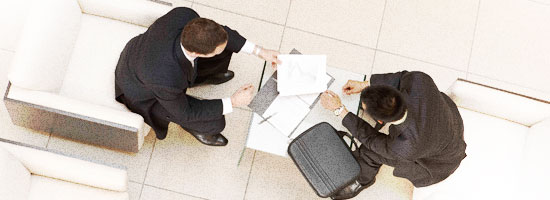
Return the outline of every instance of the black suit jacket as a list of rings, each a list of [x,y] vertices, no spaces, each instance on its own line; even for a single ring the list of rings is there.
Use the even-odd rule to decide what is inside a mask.
[[[221,118],[223,109],[221,100],[199,100],[185,94],[187,89],[191,85],[196,77],[195,71],[190,62],[186,59],[180,46],[180,35],[186,23],[200,16],[191,8],[179,7],[172,10],[155,21],[146,32],[133,38],[129,41],[121,54],[115,73],[116,96],[118,101],[123,103],[131,110],[143,116],[146,123],[151,125],[159,139],[165,138],[167,133],[167,124],[158,122],[167,120],[182,124],[197,121],[206,121]],[[246,39],[233,30],[225,26],[224,28],[228,34],[228,43],[224,51],[239,52],[246,40]],[[164,113],[166,119],[155,119],[153,112]]]
[[[427,186],[442,181],[455,171],[466,156],[465,152],[466,144],[463,138],[463,122],[455,104],[448,96],[440,92],[431,78],[423,72],[404,72],[372,75],[370,81],[371,85],[387,85],[397,88],[404,96],[408,107],[406,120],[398,125],[389,125],[389,135],[381,134],[359,117],[351,113],[345,116],[342,124],[368,149],[366,153],[385,164],[395,167],[394,172],[395,176],[407,178],[417,187]]]

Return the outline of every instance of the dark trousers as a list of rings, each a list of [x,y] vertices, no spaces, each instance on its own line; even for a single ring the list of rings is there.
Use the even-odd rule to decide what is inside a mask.
[[[220,54],[210,58],[197,58],[197,77],[195,81],[196,82],[201,82],[205,79],[212,75],[220,73],[224,73],[228,71],[229,64],[233,53],[230,51],[225,50]]]
[[[165,118],[170,115],[158,102],[154,107],[152,115],[154,123],[167,128],[170,122],[176,123],[188,132],[209,135],[214,135],[220,133],[224,130],[226,124],[224,115],[217,119],[209,120],[191,121],[181,122],[173,120],[176,117]],[[197,77],[195,82],[199,82],[212,75],[219,73],[223,73],[227,72],[231,58],[233,52],[227,51],[223,51],[222,53],[210,58],[198,58],[196,65],[197,69]],[[193,97],[187,96],[188,101],[200,101]]]
[[[356,159],[360,165],[361,170],[360,175],[358,179],[358,182],[364,185],[368,184],[372,181],[373,181],[380,168],[383,163],[386,164],[383,158],[381,158],[373,152],[369,150],[362,145],[357,150],[353,151],[353,155]]]

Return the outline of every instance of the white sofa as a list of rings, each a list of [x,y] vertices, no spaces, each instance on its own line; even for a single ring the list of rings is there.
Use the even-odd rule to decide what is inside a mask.
[[[172,7],[148,1],[124,0],[42,0],[33,2],[8,76],[10,82],[4,100],[14,124],[55,134],[64,137],[88,143],[136,153],[142,145],[145,137],[151,129],[145,124],[141,116],[131,112],[123,105],[114,100],[114,72],[120,53],[127,42],[135,36],[144,32],[155,20],[169,11]]]
[[[413,189],[413,200],[446,200],[459,199],[463,200],[478,199],[482,200],[491,199],[550,199],[550,136],[550,102],[531,98],[464,80],[457,80],[447,93],[457,105],[464,121],[464,135],[467,146],[466,152],[467,156],[462,162],[459,168],[447,179],[431,186]]]
[[[113,167],[62,155],[37,148],[18,143],[0,139],[0,199],[13,200],[72,200],[76,199],[83,200],[129,200],[128,187],[128,178],[127,171],[122,168]]]

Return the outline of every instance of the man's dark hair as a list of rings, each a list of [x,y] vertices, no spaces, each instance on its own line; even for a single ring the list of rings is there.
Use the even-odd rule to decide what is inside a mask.
[[[181,43],[186,50],[197,53],[202,54],[208,54],[214,52],[217,46],[218,46],[228,41],[228,37],[227,33],[222,26],[212,20],[204,18],[195,18],[186,24],[181,34]]]
[[[405,100],[400,91],[392,87],[385,85],[373,85],[375,86],[370,86],[363,90],[361,93],[360,99],[362,103],[366,104],[366,112],[372,117],[376,120],[380,120],[384,122],[392,122],[401,119],[404,115],[407,109]]]

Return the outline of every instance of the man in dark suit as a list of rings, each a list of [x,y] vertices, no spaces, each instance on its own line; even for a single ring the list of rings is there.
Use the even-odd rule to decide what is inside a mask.
[[[248,105],[252,98],[254,87],[249,84],[245,85],[238,90],[229,98],[210,100],[203,100],[195,98],[186,94],[187,88],[203,84],[220,84],[228,81],[234,77],[234,73],[228,69],[232,54],[242,52],[255,55],[271,63],[276,67],[278,52],[262,48],[247,40],[238,33],[226,26],[222,26],[211,20],[202,18],[193,10],[189,8],[180,7],[172,10],[155,21],[146,32],[135,37],[128,42],[121,54],[115,72],[115,78],[116,100],[126,105],[130,110],[143,116],[146,123],[150,125],[154,130],[158,139],[164,139],[167,134],[168,123],[172,122],[177,124],[190,133],[203,144],[215,146],[225,146],[229,141],[220,133],[225,127],[225,120],[224,115],[231,112],[233,107]]]
[[[342,124],[363,144],[354,153],[361,167],[361,174],[357,181],[342,190],[333,197],[337,199],[345,199],[354,197],[362,190],[373,184],[381,164],[385,164],[395,168],[393,174],[398,177],[402,177],[411,181],[415,187],[423,187],[437,183],[445,179],[457,169],[460,163],[466,156],[465,152],[466,146],[463,136],[463,122],[455,104],[448,96],[440,92],[431,78],[425,73],[404,71],[396,73],[372,75],[370,81],[360,82],[350,80],[343,88],[343,93],[349,95],[361,92],[361,98],[362,109],[378,122],[375,128],[356,115],[347,111],[336,94],[331,91],[327,91],[322,94],[321,100],[322,106],[343,118]],[[384,123],[389,124],[389,135],[378,132]]]

